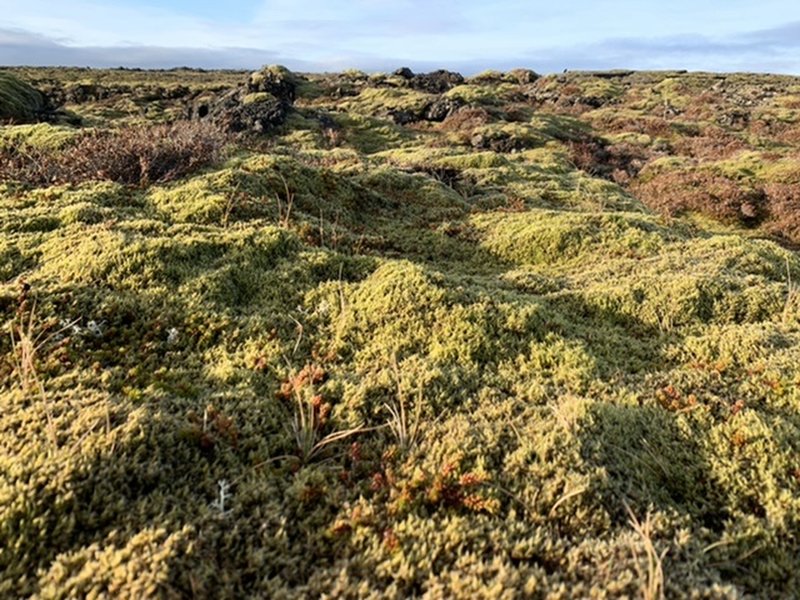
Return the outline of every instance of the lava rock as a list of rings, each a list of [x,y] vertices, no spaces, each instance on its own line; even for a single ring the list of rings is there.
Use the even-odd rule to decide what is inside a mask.
[[[265,91],[252,94],[242,94],[242,89],[227,92],[210,110],[208,114],[211,120],[225,130],[233,132],[243,132],[264,133],[283,123],[291,107]]]
[[[208,119],[217,124],[226,131],[239,132],[265,133],[282,124],[291,110],[296,97],[299,78],[283,66],[271,66],[250,74],[245,82],[238,87],[225,93],[220,97],[203,97],[196,99],[189,111],[192,119]]]
[[[537,81],[540,77],[540,75],[534,71],[529,69],[518,68],[510,71],[505,76],[507,80],[523,85],[531,84]]]
[[[253,73],[249,76],[247,84],[247,90],[249,94],[258,93],[269,93],[281,102],[289,105],[293,104],[296,98],[296,93],[298,82],[298,78],[290,71],[282,66],[270,66]]]
[[[411,79],[415,76],[412,70],[406,66],[395,71],[394,75],[401,77],[405,79]]]
[[[464,78],[461,74],[444,70],[438,70],[430,73],[414,75],[409,81],[412,88],[429,93],[436,94],[441,94],[446,92],[458,85],[464,83]]]
[[[459,99],[453,99],[440,97],[425,107],[423,111],[423,118],[428,121],[441,122],[459,110],[465,104]]]
[[[406,125],[420,120],[419,115],[407,110],[393,110],[395,111],[390,111],[389,115],[392,119],[395,124],[400,125]]]

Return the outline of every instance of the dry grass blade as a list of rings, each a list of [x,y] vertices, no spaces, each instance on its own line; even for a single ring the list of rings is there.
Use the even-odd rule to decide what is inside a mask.
[[[38,354],[42,347],[54,336],[72,326],[74,322],[67,325],[58,331],[48,334],[45,330],[36,334],[36,308],[35,303],[31,308],[26,320],[22,315],[18,316],[19,323],[12,322],[10,328],[13,365],[18,377],[20,387],[24,395],[37,397],[43,404],[47,421],[47,432],[53,451],[57,448],[58,444],[53,415],[50,401],[38,370]]]
[[[548,514],[549,517],[553,517],[558,507],[572,498],[579,496],[587,491],[589,487],[580,487],[576,489],[566,493],[561,496],[553,505],[550,510]]]
[[[787,294],[782,314],[782,319],[784,323],[787,323],[790,319],[793,313],[796,313],[800,305],[800,288],[792,281],[791,272],[788,256],[786,262],[787,290]]]
[[[413,417],[409,421],[409,415],[406,409],[406,394],[403,388],[401,375],[397,361],[397,356],[393,355],[392,365],[395,377],[397,389],[397,397],[394,403],[384,403],[384,407],[390,412],[390,418],[387,424],[394,435],[401,450],[406,451],[412,448],[418,441],[420,430],[422,399],[422,388],[418,389],[418,396],[415,403]]]
[[[322,425],[314,402],[296,389],[294,394],[295,400],[295,408],[291,427],[296,447],[298,457],[303,464],[307,464],[317,457],[321,451],[330,445],[371,429],[360,426],[350,429],[340,430],[321,436]]]
[[[629,523],[640,538],[645,551],[645,567],[643,568],[640,563],[638,550],[633,544],[631,548],[634,558],[634,564],[641,581],[641,589],[642,597],[646,600],[664,600],[664,578],[662,561],[669,549],[666,549],[659,554],[656,549],[652,539],[652,525],[651,516],[648,512],[643,522],[639,521],[627,503],[623,502],[629,517]]]

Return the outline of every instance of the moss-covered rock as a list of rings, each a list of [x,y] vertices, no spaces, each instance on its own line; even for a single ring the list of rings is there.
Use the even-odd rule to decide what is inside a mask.
[[[35,122],[45,117],[48,110],[48,104],[43,94],[27,83],[7,72],[0,72],[0,123],[14,123],[18,124]]]

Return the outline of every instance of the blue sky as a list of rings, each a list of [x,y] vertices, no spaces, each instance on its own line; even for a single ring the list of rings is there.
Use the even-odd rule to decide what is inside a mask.
[[[437,0],[119,0],[113,3],[99,0],[0,0],[0,64],[154,67],[189,66],[213,68],[254,68],[267,63],[280,63],[297,70],[338,70],[353,67],[371,71],[409,66],[416,70],[451,68],[469,74],[488,68],[506,69],[521,66],[544,72],[578,69],[632,68],[643,69],[676,68],[719,71],[765,71],[800,74],[800,2],[793,0],[673,0],[669,2],[640,0],[513,0],[444,2]]]

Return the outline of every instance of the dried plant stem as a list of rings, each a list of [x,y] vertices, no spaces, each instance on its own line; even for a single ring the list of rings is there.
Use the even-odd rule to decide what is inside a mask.
[[[53,334],[44,337],[43,331],[37,336],[35,332],[36,327],[35,304],[30,310],[27,320],[20,315],[18,323],[12,323],[10,329],[13,362],[23,394],[30,397],[37,397],[43,404],[47,421],[47,433],[51,446],[51,450],[55,451],[58,446],[55,424],[50,401],[38,370],[38,352]]]
[[[283,202],[280,195],[276,195],[278,210],[278,218],[280,226],[284,228],[288,228],[290,224],[295,195],[290,189],[287,181],[283,175],[278,172],[277,174],[283,184],[284,190]]]
[[[415,403],[413,416],[410,421],[406,406],[406,394],[403,388],[401,375],[397,360],[396,354],[394,354],[392,364],[397,387],[396,400],[392,403],[384,402],[384,406],[390,413],[388,425],[394,435],[401,450],[406,451],[412,448],[418,441],[420,426],[422,402],[422,389],[420,385],[417,399]]]
[[[652,539],[652,525],[651,516],[649,511],[643,522],[639,521],[627,503],[623,502],[629,517],[629,523],[640,538],[645,550],[645,564],[644,569],[639,563],[639,553],[635,546],[631,548],[634,558],[634,563],[640,578],[642,597],[646,600],[664,600],[664,576],[662,562],[669,549],[666,549],[659,554],[656,549]]]

